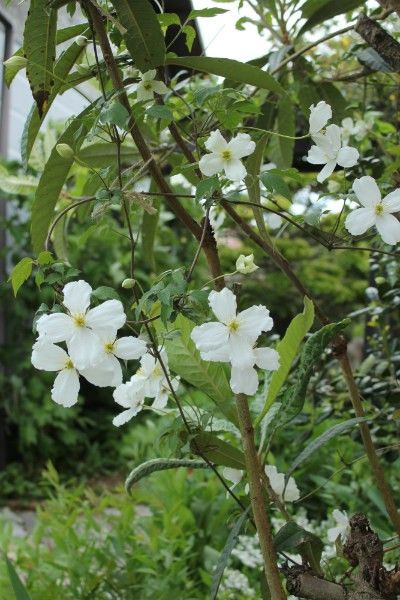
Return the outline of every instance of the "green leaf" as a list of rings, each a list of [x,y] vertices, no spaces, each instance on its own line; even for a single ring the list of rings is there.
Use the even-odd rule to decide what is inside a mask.
[[[270,170],[260,174],[260,178],[262,182],[267,189],[272,192],[276,192],[281,195],[290,200],[291,200],[292,196],[290,189],[284,179],[273,170]]]
[[[358,51],[356,53],[357,58],[362,65],[366,66],[370,69],[374,71],[380,71],[385,73],[389,73],[394,71],[393,67],[386,62],[382,57],[375,49],[369,47]]]
[[[193,56],[178,57],[168,56],[166,60],[166,65],[176,65],[216,75],[236,81],[283,94],[287,94],[284,89],[275,78],[258,67],[230,59],[199,56]]]
[[[162,14],[157,14],[157,17],[162,28],[165,30],[169,27],[173,25],[176,25],[181,26],[181,22],[179,16],[175,13],[160,13]]]
[[[132,470],[125,482],[125,489],[129,494],[133,485],[149,475],[155,472],[172,469],[181,468],[186,468],[190,469],[203,468],[207,469],[209,466],[204,460],[182,459],[171,459],[157,458],[145,462]]]
[[[96,143],[81,148],[76,154],[77,158],[91,167],[97,168],[101,168],[117,164],[118,157],[116,145],[111,143]],[[123,144],[120,149],[121,162],[124,164],[131,165],[138,157],[138,152],[135,146],[131,146]]]
[[[229,421],[237,425],[237,419],[233,396],[229,383],[227,369],[220,363],[203,361],[190,336],[195,323],[179,314],[172,328],[179,334],[170,339],[166,338],[164,342],[169,358],[169,365],[172,371],[178,375],[185,381],[202,391],[214,402]]]
[[[306,23],[301,28],[298,35],[301,35],[310,29],[323,22],[334,17],[347,12],[365,4],[365,2],[361,0],[342,0],[339,2],[336,0],[308,0],[301,7],[303,17],[307,19]]]
[[[220,189],[220,184],[217,176],[212,176],[214,177],[205,178],[200,181],[196,188],[196,201],[198,201],[211,198],[214,192]]]
[[[296,383],[291,386],[283,393],[281,409],[273,419],[270,426],[272,430],[283,426],[288,423],[300,413],[304,405],[305,398],[309,381],[316,365],[320,359],[323,352],[332,339],[343,331],[350,323],[350,319],[346,319],[337,323],[327,324],[309,338],[304,345],[301,355],[299,365],[296,372]]]
[[[217,437],[214,433],[202,432],[194,436],[190,443],[191,450],[195,453],[206,457],[211,462],[217,465],[228,467],[240,470],[244,470],[246,468],[245,463],[245,458],[243,452],[239,450],[227,442]]]
[[[56,45],[61,44],[71,39],[80,35],[84,35],[88,28],[87,23],[80,23],[78,24],[67,27],[57,30],[56,37]]]
[[[194,42],[196,38],[196,32],[195,28],[190,25],[186,25],[182,28],[182,32],[185,36],[186,40],[186,46],[189,52],[191,52],[193,45]]]
[[[38,256],[37,261],[40,266],[44,266],[53,263],[54,261],[52,253],[49,251],[41,251]]]
[[[282,340],[277,344],[276,349],[279,353],[280,357],[280,366],[278,370],[274,372],[269,383],[267,398],[263,409],[257,420],[257,424],[261,421],[275,400],[287,378],[294,359],[298,352],[301,343],[314,322],[314,306],[312,301],[308,297],[304,297],[304,311],[292,319]]]
[[[97,299],[102,301],[112,299],[121,300],[120,296],[114,288],[107,286],[101,286],[97,288],[92,292],[91,296]]]
[[[320,564],[321,557],[324,545],[321,539],[314,534],[305,530],[293,521],[289,521],[279,530],[274,538],[274,545],[277,552],[284,552],[299,553],[305,558],[317,573],[321,573]]]
[[[132,57],[135,64],[142,73],[159,66],[163,65],[166,51],[164,37],[157,16],[148,0],[112,0],[112,3],[116,10],[119,21],[127,30],[124,37],[127,48]]]
[[[19,176],[9,175],[4,167],[0,165],[0,190],[8,194],[26,196],[35,192],[38,184],[38,179],[29,175],[17,175]]]
[[[286,476],[286,481],[294,470],[306,461],[310,456],[335,437],[354,427],[360,423],[370,420],[372,419],[369,417],[364,417],[360,418],[353,418],[345,421],[330,428],[318,437],[310,442],[305,449],[297,456],[288,469]]]
[[[40,117],[46,109],[47,101],[49,96],[54,82],[53,77],[53,72],[56,50],[57,11],[48,8],[47,4],[47,0],[31,0],[28,14],[25,23],[23,44],[25,56],[27,60],[27,77],[29,81],[33,97],[36,103]]]
[[[30,276],[32,272],[33,260],[29,257],[25,257],[19,261],[12,270],[10,277],[14,294],[15,298],[20,288],[23,284]]]
[[[154,104],[146,110],[146,114],[151,117],[157,119],[162,119],[169,123],[173,120],[173,115],[171,110],[168,106],[162,105]]]
[[[187,17],[187,21],[193,20],[200,17],[213,17],[219,14],[222,14],[228,12],[226,9],[218,8],[204,8],[206,9],[192,10]]]
[[[19,48],[8,60],[4,62],[4,80],[8,88],[19,71],[26,68],[26,60],[24,57],[24,52],[23,48]]]
[[[15,600],[31,600],[31,598],[27,591],[18,574],[10,560],[6,556],[6,561],[7,569],[9,577],[15,597]]]
[[[153,199],[153,205],[157,212],[153,214],[150,214],[145,211],[142,218],[141,238],[142,242],[142,253],[144,262],[151,270],[155,270],[154,247],[159,219],[159,209],[161,204],[161,200],[158,196]],[[152,180],[150,187],[150,192],[157,191],[157,188]]]
[[[289,96],[285,96],[278,101],[278,114],[277,118],[278,128],[278,132],[281,134],[294,137],[295,133],[295,108]],[[278,141],[281,156],[277,163],[279,168],[287,168],[292,167],[294,146],[295,140],[279,136]]]
[[[32,148],[41,126],[43,118],[47,113],[58,94],[65,83],[65,79],[75,63],[79,58],[84,49],[74,42],[61,54],[54,67],[54,84],[50,95],[47,100],[46,107],[44,107],[43,116],[41,119],[35,103],[33,106],[27,118],[24,128],[21,141],[21,154],[24,165],[27,166],[29,158]],[[90,31],[87,27],[83,32],[89,37]]]
[[[253,206],[252,207],[253,212],[260,235],[265,239],[269,238],[265,225],[264,216],[261,206],[261,201],[259,173],[263,162],[264,151],[268,138],[268,134],[263,134],[256,144],[256,147],[254,152],[248,159],[246,163],[247,175],[245,179],[245,183],[248,191],[249,201],[260,206],[260,208]]]
[[[110,103],[106,103],[103,107],[100,113],[99,118],[99,122],[102,124],[109,124],[116,125],[121,128],[125,129],[129,118],[129,114],[127,110],[118,100],[115,100]]]
[[[55,146],[52,151],[41,177],[39,183],[32,208],[31,225],[31,233],[33,249],[36,254],[40,252],[46,239],[48,230],[54,215],[54,210],[61,191],[70,169],[74,161],[74,158],[66,159],[60,156],[57,151]],[[83,111],[73,120],[56,143],[64,143],[70,145],[77,152],[84,140],[87,133],[87,128],[86,119],[93,107],[93,103]]]
[[[250,505],[239,517],[236,521],[230,532],[217,564],[213,573],[213,576],[210,593],[210,600],[217,600],[218,592],[222,579],[224,571],[227,565],[232,552],[237,542],[241,530],[248,516],[250,509]]]

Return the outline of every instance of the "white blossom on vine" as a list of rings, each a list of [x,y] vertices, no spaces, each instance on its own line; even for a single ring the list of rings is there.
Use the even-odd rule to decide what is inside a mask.
[[[247,255],[249,256],[241,255],[239,256],[236,262],[236,271],[242,274],[249,274],[255,272],[259,268],[254,262],[254,254]]]
[[[325,127],[327,123],[332,117],[332,109],[330,105],[324,101],[319,101],[316,105],[312,104],[310,107],[309,126],[309,131],[311,136],[312,136],[318,133]]]
[[[334,542],[340,537],[342,541],[345,541],[348,536],[350,532],[350,526],[349,519],[346,512],[334,509],[332,513],[332,517],[336,522],[336,526],[328,529],[327,532],[328,539],[330,542]]]
[[[63,291],[63,304],[67,311],[43,315],[37,320],[37,330],[40,338],[55,343],[66,341],[69,354],[75,366],[79,369],[84,369],[95,365],[101,357],[102,349],[99,336],[111,328],[116,331],[124,325],[126,318],[121,301],[115,300],[107,300],[95,308],[89,309],[92,290],[91,286],[82,280],[65,284]]]
[[[354,167],[357,163],[359,158],[359,153],[357,149],[349,146],[343,146],[341,138],[341,129],[336,125],[329,125],[324,134],[318,133],[311,137],[315,143],[309,151],[307,159],[309,163],[319,165],[324,165],[317,177],[317,181],[321,183],[332,174],[337,165],[346,168]]]
[[[161,95],[165,94],[169,91],[167,87],[164,82],[155,79],[157,70],[153,69],[141,74],[139,83],[136,85],[137,101],[145,101],[154,100],[154,93]]]
[[[295,481],[293,477],[289,477],[285,487],[285,477],[284,473],[279,473],[275,465],[265,465],[265,472],[269,480],[271,487],[275,493],[279,497],[281,501],[290,502],[294,502],[300,498],[300,492]]]
[[[342,136],[343,143],[347,145],[349,141],[350,137],[354,137],[358,141],[362,141],[365,137],[372,126],[372,124],[360,119],[355,121],[351,117],[347,117],[342,120],[341,126]]]
[[[205,146],[209,153],[204,155],[199,162],[200,171],[206,176],[212,176],[220,172],[224,171],[227,178],[234,182],[238,182],[244,179],[247,173],[245,166],[240,159],[253,153],[255,149],[256,145],[247,133],[240,133],[227,142],[218,129],[210,134],[209,138],[205,141]]]
[[[374,225],[385,244],[394,245],[400,242],[400,221],[392,214],[400,211],[400,189],[397,189],[387,195],[382,199],[381,193],[375,179],[369,176],[365,176],[355,180],[353,184],[353,190],[362,206],[350,212],[346,218],[345,225],[348,231],[355,236],[363,234]]]
[[[261,305],[253,306],[238,313],[236,297],[229,288],[224,288],[221,292],[212,291],[209,296],[209,305],[219,322],[208,322],[196,327],[192,330],[191,337],[204,360],[219,362],[226,362],[231,364],[231,376],[230,383],[232,391],[249,395],[255,394],[258,388],[258,376],[254,366],[267,370],[276,370],[279,365],[279,355],[275,350],[268,348],[256,348],[255,345],[261,333],[269,331],[274,324],[267,308]]]

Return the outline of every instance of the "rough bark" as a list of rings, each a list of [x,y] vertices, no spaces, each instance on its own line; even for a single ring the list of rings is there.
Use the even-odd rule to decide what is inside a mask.
[[[400,0],[377,0],[381,6],[385,9],[390,10],[394,10],[400,17]]]
[[[355,30],[385,61],[395,72],[400,72],[400,44],[381,27],[381,25],[364,14],[361,14],[355,26]]]

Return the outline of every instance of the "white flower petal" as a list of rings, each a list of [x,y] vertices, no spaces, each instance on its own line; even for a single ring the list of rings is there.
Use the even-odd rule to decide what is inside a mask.
[[[325,127],[327,123],[332,117],[332,111],[331,106],[324,101],[320,101],[315,106],[311,104],[309,122],[310,126],[310,134],[312,135],[318,132]]]
[[[247,338],[241,335],[232,333],[230,336],[229,341],[229,351],[230,361],[232,365],[243,369],[252,367],[255,363],[255,359],[253,350],[252,346],[252,342],[250,343]]]
[[[320,184],[321,183],[332,174],[336,166],[336,160],[330,160],[323,168],[317,176],[317,180]]]
[[[240,470],[228,467],[224,467],[222,471],[222,474],[224,478],[236,485],[240,482],[243,476],[243,472]]]
[[[279,473],[277,469],[274,465],[265,465],[265,472],[269,480],[271,486],[273,490],[282,501],[283,499],[283,493],[285,485],[285,478],[283,473]]]
[[[168,401],[168,393],[165,389],[161,390],[161,388],[155,397],[155,398],[152,404],[152,408],[156,410],[160,410],[164,409],[167,405]]]
[[[327,162],[328,158],[325,152],[320,146],[314,145],[309,149],[308,153],[307,160],[310,164],[324,164]]]
[[[356,165],[360,156],[358,151],[356,148],[348,146],[343,146],[339,151],[337,155],[337,163],[344,168],[348,168],[352,167]]]
[[[259,382],[256,370],[252,367],[244,368],[237,366],[232,365],[231,373],[230,384],[232,391],[236,394],[242,393],[251,396],[256,393],[258,388]]]
[[[207,154],[202,156],[199,162],[199,168],[202,174],[208,177],[214,175],[223,170],[225,162],[219,154]]]
[[[341,128],[338,126],[333,124],[326,127],[326,133],[323,137],[322,147],[332,156],[340,151],[341,145]]]
[[[79,371],[93,365],[100,360],[103,350],[100,338],[91,330],[85,327],[76,327],[74,334],[67,343],[69,354],[75,366]]]
[[[211,291],[208,298],[208,302],[211,309],[218,320],[225,324],[228,323],[236,317],[237,307],[237,303],[235,294],[232,291],[225,287],[220,291]]]
[[[153,91],[160,95],[166,94],[169,90],[165,83],[161,81],[155,80],[153,83]]]
[[[382,201],[382,203],[385,213],[392,213],[400,211],[400,189],[397,189],[387,195]]]
[[[206,352],[200,352],[201,358],[206,361],[217,362],[230,362],[230,352],[229,347],[230,346],[226,345]]]
[[[139,359],[146,351],[146,342],[138,338],[131,336],[128,336],[117,339],[114,344],[114,349],[113,353],[119,358],[124,360],[128,360]]]
[[[259,336],[263,331],[266,332],[271,330],[273,326],[273,320],[270,316],[269,310],[264,305],[255,305],[242,311],[236,316],[239,323],[239,333],[254,343]]]
[[[139,380],[136,376],[133,376],[129,382],[120,385],[114,390],[113,395],[114,401],[125,408],[133,408],[135,409],[143,404],[145,395],[143,381]]]
[[[393,215],[388,213],[389,214],[376,215],[376,227],[383,240],[386,244],[393,245],[397,244],[400,240],[400,223],[397,218]]]
[[[238,159],[231,159],[228,161],[224,161],[224,171],[227,178],[233,182],[237,182],[243,180],[246,176],[247,172],[245,167],[242,162]]]
[[[145,88],[143,82],[140,82],[137,86],[136,90],[137,94],[137,98],[138,102],[142,102],[152,100],[154,99],[154,93],[152,88],[148,89]]]
[[[300,497],[300,492],[295,481],[293,477],[289,477],[286,486],[284,493],[283,499],[287,502],[292,502],[297,501]]]
[[[369,208],[359,208],[349,213],[346,219],[345,224],[346,229],[353,235],[356,236],[360,235],[364,233],[371,227],[375,224],[376,218],[374,211]]]
[[[86,324],[94,330],[108,331],[109,329],[118,330],[123,326],[126,320],[126,316],[121,302],[113,299],[114,300],[109,300],[88,311],[86,317]]]
[[[340,527],[332,527],[327,530],[327,535],[328,541],[334,543],[341,534],[342,528]]]
[[[51,394],[52,398],[56,403],[66,407],[70,407],[77,403],[79,390],[80,387],[78,374],[76,370],[72,368],[68,368],[60,371],[55,379]]]
[[[63,313],[52,313],[54,314],[44,315],[39,318],[36,324],[38,333],[41,338],[45,336],[52,342],[60,342],[68,340],[73,334],[75,330],[74,324],[70,316]]]
[[[254,141],[252,141],[250,135],[243,133],[238,133],[228,144],[228,148],[232,151],[233,158],[238,159],[249,155],[253,153],[255,149],[256,145]]]
[[[280,357],[279,353],[275,350],[270,348],[254,348],[254,353],[256,364],[259,368],[271,371],[274,371],[278,369],[280,364]]]
[[[80,281],[71,282],[66,284],[63,289],[63,293],[64,297],[63,302],[64,306],[68,309],[71,314],[85,314],[90,305],[90,297],[92,292],[92,288],[85,280],[78,280]]]
[[[80,370],[80,374],[92,384],[99,387],[115,387],[122,384],[122,371],[121,366],[117,358],[111,354],[107,354],[100,362],[92,366]]]
[[[225,139],[218,129],[210,133],[209,138],[205,142],[205,146],[207,150],[213,153],[220,153],[227,149],[228,145],[227,141]]]
[[[367,208],[372,208],[381,201],[381,193],[375,179],[369,176],[363,176],[363,177],[355,179],[352,188],[358,199],[363,206]]]
[[[44,337],[44,341],[40,340],[35,343],[32,350],[31,362],[36,369],[48,371],[59,371],[64,368],[69,358],[67,353],[61,348],[52,343],[46,342]]]
[[[112,422],[114,426],[119,427],[126,423],[139,413],[140,411],[136,409],[131,408],[129,409],[124,411],[115,417],[114,417]]]
[[[141,75],[141,80],[144,81],[149,81],[154,80],[154,79],[156,75],[156,71],[155,69],[151,69],[142,74]]]
[[[216,350],[227,345],[229,337],[228,329],[224,324],[217,322],[213,322],[209,323],[205,323],[202,325],[194,327],[191,333],[191,338],[200,352],[208,352]]]

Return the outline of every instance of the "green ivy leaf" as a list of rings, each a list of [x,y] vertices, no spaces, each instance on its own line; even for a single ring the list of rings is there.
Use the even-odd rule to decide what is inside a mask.
[[[15,298],[20,288],[23,284],[30,276],[32,272],[33,260],[29,257],[25,257],[16,264],[11,273],[9,280],[11,281]]]

